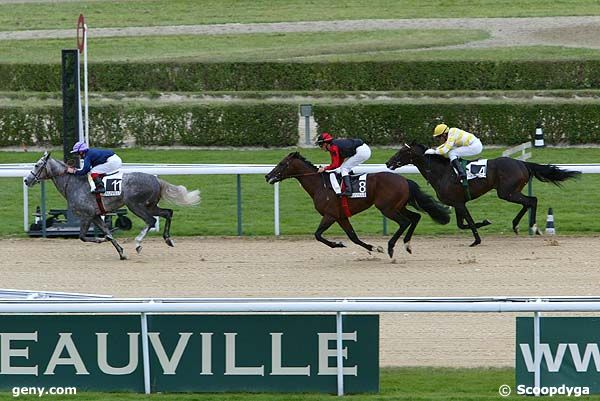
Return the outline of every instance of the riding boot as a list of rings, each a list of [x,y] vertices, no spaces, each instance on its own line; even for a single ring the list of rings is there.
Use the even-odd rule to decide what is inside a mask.
[[[348,197],[352,195],[352,191],[351,187],[350,176],[348,175],[342,177],[344,183],[345,189],[344,187],[344,192],[340,195],[345,196],[347,196]]]
[[[95,190],[91,192],[101,194],[106,192],[102,179],[104,175],[98,174],[100,175],[96,175],[92,176],[95,186]]]
[[[466,172],[463,167],[458,158],[455,159],[451,161],[451,165],[457,170],[461,184],[464,185],[467,183],[467,176]]]

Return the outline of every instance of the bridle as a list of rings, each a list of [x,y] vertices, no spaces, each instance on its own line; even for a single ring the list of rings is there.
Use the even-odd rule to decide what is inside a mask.
[[[50,157],[46,157],[43,162],[41,166],[37,170],[37,172],[33,171],[37,168],[36,167],[35,165],[31,172],[30,172],[33,177],[33,181],[34,183],[38,183],[42,180],[40,179],[41,173],[45,168],[48,162],[49,158]]]
[[[285,165],[278,171],[275,177],[279,181],[283,180],[284,179],[282,176],[284,171],[288,169],[293,159],[290,158],[290,159],[286,161]],[[320,174],[317,172],[310,172],[312,173],[295,174],[286,176],[285,178],[295,178],[299,177],[315,175]]]
[[[37,172],[35,172],[36,166],[34,166],[34,169],[30,172],[33,177],[33,183],[36,184],[40,182],[41,180],[41,175],[42,171],[44,171],[48,163],[50,157],[46,157],[42,164],[37,170]],[[61,176],[67,174],[68,168],[69,167],[65,167],[64,171],[60,174],[58,175]]]

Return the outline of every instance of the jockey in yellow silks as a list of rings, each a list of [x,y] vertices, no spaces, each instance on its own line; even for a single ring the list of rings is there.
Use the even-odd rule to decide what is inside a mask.
[[[458,128],[450,128],[445,124],[438,124],[434,130],[433,137],[438,139],[442,144],[435,148],[426,150],[424,154],[438,154],[449,158],[452,166],[456,169],[463,184],[466,182],[467,175],[458,158],[477,155],[482,152],[483,148],[481,141],[473,134]]]

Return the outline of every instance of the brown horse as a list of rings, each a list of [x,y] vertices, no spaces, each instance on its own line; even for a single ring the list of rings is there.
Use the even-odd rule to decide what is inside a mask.
[[[487,177],[469,180],[470,200],[466,197],[464,189],[447,158],[439,155],[425,155],[426,146],[419,144],[405,145],[393,156],[386,162],[387,168],[393,169],[410,164],[415,165],[426,180],[432,185],[438,197],[444,204],[454,207],[457,220],[457,226],[461,229],[471,229],[475,240],[470,246],[478,245],[481,241],[477,229],[484,226],[491,224],[487,219],[479,223],[475,223],[466,207],[466,202],[479,197],[491,190],[496,189],[498,197],[509,202],[520,204],[522,208],[512,222],[513,231],[518,234],[520,221],[527,210],[531,210],[532,222],[531,228],[537,235],[541,234],[536,224],[537,198],[524,195],[520,192],[533,176],[543,182],[550,182],[558,186],[565,180],[579,176],[579,172],[563,170],[553,165],[544,165],[503,157],[487,160]],[[463,224],[466,219],[467,225]]]
[[[374,205],[381,211],[384,216],[397,222],[400,227],[391,238],[388,243],[388,255],[392,257],[395,244],[404,231],[408,228],[404,241],[406,251],[412,253],[410,242],[413,233],[421,217],[418,213],[411,211],[406,208],[407,203],[416,208],[427,212],[435,222],[446,225],[450,220],[448,208],[437,201],[432,197],[422,192],[416,183],[396,174],[388,172],[382,172],[367,175],[367,194],[366,198],[348,199],[349,209],[352,215],[359,213]],[[305,190],[312,198],[316,209],[323,217],[315,233],[315,239],[333,248],[346,246],[340,242],[332,242],[326,239],[322,235],[333,223],[337,222],[345,232],[352,242],[370,251],[384,252],[380,246],[376,248],[361,241],[356,234],[349,220],[346,216],[342,208],[340,199],[326,183],[329,179],[326,173],[318,173],[317,168],[297,152],[293,152],[287,156],[270,172],[265,176],[267,183],[272,184],[288,178],[296,178]]]

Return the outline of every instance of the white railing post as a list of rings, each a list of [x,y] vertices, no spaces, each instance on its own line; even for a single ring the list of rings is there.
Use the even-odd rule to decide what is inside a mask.
[[[538,388],[541,386],[541,355],[542,357],[541,348],[541,342],[540,319],[541,312],[534,312],[534,328],[533,332],[534,338],[533,344],[534,350],[534,386]],[[535,396],[540,396],[540,394],[536,392]]]
[[[279,236],[280,234],[280,215],[279,204],[280,206],[279,197],[279,182],[278,182],[274,184],[274,232],[275,236]]]
[[[338,311],[336,314],[336,345],[337,367],[337,396],[344,396],[344,383],[343,360],[343,334],[342,313]]]
[[[29,218],[28,213],[29,215],[28,196],[28,188],[23,178],[22,186],[23,184],[23,223],[24,231],[28,233],[29,227]]]
[[[144,390],[146,394],[151,394],[151,388],[149,352],[148,335],[147,313],[141,313],[141,326],[142,346],[143,368],[144,386]]]

